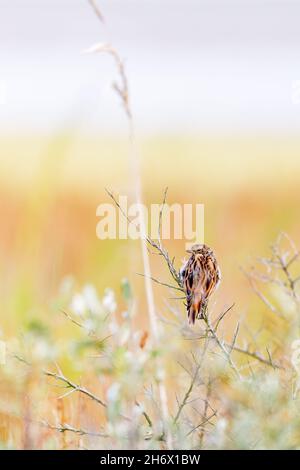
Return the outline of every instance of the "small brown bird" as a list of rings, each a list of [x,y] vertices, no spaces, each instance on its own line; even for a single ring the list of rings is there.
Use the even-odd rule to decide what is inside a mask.
[[[181,267],[180,274],[187,301],[187,308],[189,323],[194,325],[196,318],[203,319],[207,306],[209,296],[214,292],[220,282],[221,276],[220,270],[215,256],[212,250],[206,244],[195,244],[187,252],[191,254],[189,260]]]

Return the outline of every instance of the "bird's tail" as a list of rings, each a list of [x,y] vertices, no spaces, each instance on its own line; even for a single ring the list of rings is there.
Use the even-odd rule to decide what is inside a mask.
[[[199,293],[194,293],[188,301],[187,305],[188,317],[189,324],[194,324],[196,319],[203,319],[203,313],[205,312],[206,308],[206,303],[204,297]]]

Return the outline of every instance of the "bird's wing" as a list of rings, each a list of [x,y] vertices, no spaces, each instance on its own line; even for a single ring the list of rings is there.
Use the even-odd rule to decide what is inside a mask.
[[[197,257],[192,256],[189,260],[186,266],[184,278],[184,288],[186,293],[187,299],[187,306],[188,310],[195,301],[198,304],[197,311],[200,306],[201,299],[205,297],[204,291],[205,281],[205,274]]]
[[[209,256],[205,261],[203,268],[203,270],[205,274],[205,282],[204,291],[205,297],[209,297],[211,295],[218,285],[220,280],[220,272],[216,259],[213,257]]]

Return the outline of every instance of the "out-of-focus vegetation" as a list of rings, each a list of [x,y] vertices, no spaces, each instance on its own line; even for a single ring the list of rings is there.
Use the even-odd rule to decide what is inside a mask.
[[[297,348],[299,317],[297,282],[294,292],[284,269],[276,260],[268,261],[268,246],[280,230],[288,232],[295,241],[299,240],[298,140],[290,138],[259,139],[159,138],[141,142],[145,199],[147,203],[161,203],[163,187],[169,186],[169,203],[205,203],[206,242],[215,248],[223,275],[223,281],[211,305],[207,324],[200,322],[194,330],[189,329],[182,301],[170,299],[175,295],[161,286],[155,286],[156,306],[160,321],[160,346],[153,343],[147,319],[143,280],[134,274],[141,271],[138,241],[101,241],[96,238],[96,207],[102,202],[109,202],[104,186],[130,195],[130,170],[127,166],[126,144],[121,140],[96,140],[64,134],[52,140],[32,138],[1,138],[1,230],[0,234],[1,326],[2,339],[7,343],[7,362],[1,366],[0,411],[1,415],[0,440],[3,448],[122,448],[166,447],[166,434],[171,435],[174,448],[299,448],[297,374],[291,360]],[[162,423],[157,387],[162,378],[167,388],[169,416],[168,423]],[[165,243],[178,268],[184,255],[184,241],[171,241]],[[168,271],[159,257],[151,256],[152,269],[157,279],[169,281]],[[294,255],[293,248],[284,237],[277,247],[286,264]],[[260,252],[264,254],[262,265],[266,271],[251,270],[251,262]],[[234,307],[228,311],[214,335],[214,320],[235,302]],[[296,258],[289,267],[292,280],[300,275]],[[248,276],[240,270],[242,265]]]

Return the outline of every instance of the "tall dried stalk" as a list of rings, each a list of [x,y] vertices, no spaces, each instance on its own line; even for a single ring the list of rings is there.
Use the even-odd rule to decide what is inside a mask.
[[[129,96],[128,81],[124,65],[116,49],[108,44],[97,44],[91,48],[86,52],[101,52],[108,53],[113,59],[117,68],[120,80],[120,84],[113,82],[113,88],[120,97],[122,105],[127,117],[129,129],[129,156],[133,179],[133,186],[135,189],[135,199],[140,208],[143,203],[140,162],[140,156],[136,144],[134,128],[134,123],[131,110]],[[143,211],[139,209],[139,221],[141,248],[144,274],[144,280],[150,326],[154,343],[158,345],[159,341],[158,325],[155,307],[153,290],[151,280],[151,270],[148,250],[147,249],[147,231]],[[167,395],[164,379],[160,378],[158,381],[158,388],[164,426],[164,430],[166,437],[166,442],[169,449],[172,449],[172,438],[169,430],[168,421],[169,417]],[[100,12],[99,8],[95,8],[95,3],[92,1],[93,8],[97,15],[97,17],[103,21],[103,16]],[[164,368],[158,358],[160,371]]]

